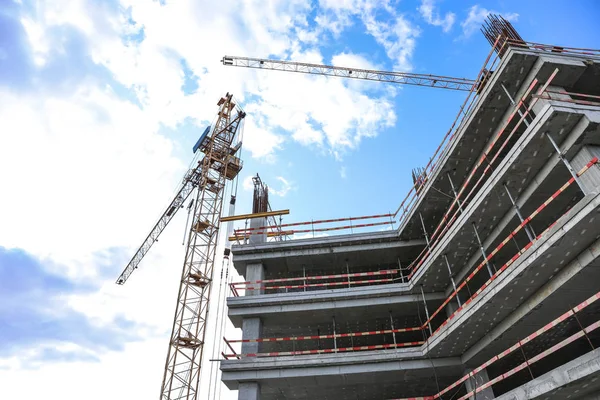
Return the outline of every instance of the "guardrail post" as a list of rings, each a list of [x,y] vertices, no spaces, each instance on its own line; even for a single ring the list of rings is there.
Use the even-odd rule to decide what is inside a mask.
[[[472,225],[474,229],[475,235],[479,244],[481,252],[485,261],[488,272],[491,278],[494,275],[488,259],[485,250],[478,233],[476,226],[476,225],[473,221]]]
[[[454,291],[456,294],[456,299],[460,308],[462,304],[459,297],[456,285],[454,280],[449,262],[446,254],[443,255],[449,274],[449,275]]]
[[[421,285],[420,288],[424,305],[426,316],[427,320],[429,321],[430,317],[429,314],[423,288],[423,285]],[[430,332],[430,336],[433,335],[433,331],[431,326],[431,322],[429,322],[428,325],[429,330]]]
[[[334,351],[337,352],[337,341],[336,326],[335,317],[332,317],[333,325],[333,337]]]
[[[396,336],[394,325],[394,322],[391,310],[389,311],[391,327],[393,339],[394,346],[395,348],[397,347]]]
[[[423,233],[424,231],[424,236],[426,240],[427,247],[430,249],[430,245],[429,236],[428,236],[424,222],[424,220],[421,213],[419,213],[420,220],[422,225]]]
[[[401,282],[403,282],[403,284],[405,280],[404,275],[402,269],[402,267],[399,257],[397,259],[398,263],[398,267],[400,272]]]
[[[460,202],[459,198],[449,172],[447,172],[447,176],[450,183],[452,192],[456,201],[458,205],[458,207],[461,213],[463,212],[461,200]]]
[[[348,287],[349,288],[351,287],[350,278],[350,274],[348,260],[346,260],[346,270],[348,277],[347,275]]]
[[[580,180],[577,173],[573,168],[568,160],[564,157],[562,152],[556,143],[552,138],[549,133],[550,132],[545,132],[545,135],[551,143],[557,153],[559,158],[563,163],[566,167],[584,194],[587,194],[585,189]]]

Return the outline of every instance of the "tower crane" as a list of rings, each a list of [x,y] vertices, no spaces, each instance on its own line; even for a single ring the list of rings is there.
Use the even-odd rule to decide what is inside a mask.
[[[223,65],[228,66],[245,67],[250,68],[283,71],[358,79],[422,86],[455,90],[462,91],[470,91],[476,88],[477,81],[465,78],[458,78],[435,75],[362,69],[288,61],[231,56],[224,56],[221,61]]]
[[[235,179],[242,167],[242,162],[236,155],[241,146],[241,133],[245,112],[233,102],[233,96],[228,93],[217,102],[219,108],[216,121],[211,131],[210,126],[205,130],[194,147],[194,152],[200,150],[198,163],[187,172],[176,195],[117,280],[116,284],[123,285],[138,266],[142,259],[177,212],[188,198],[195,192],[189,207],[193,211],[191,226],[187,234],[187,244],[177,299],[176,308],[161,388],[160,400],[189,399],[197,399],[199,394],[200,373],[206,333],[206,328],[221,214],[226,182]]]

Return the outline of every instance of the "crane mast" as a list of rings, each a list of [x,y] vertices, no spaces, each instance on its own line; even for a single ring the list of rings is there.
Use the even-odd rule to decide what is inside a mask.
[[[474,89],[476,81],[472,79],[423,74],[362,69],[316,64],[277,60],[230,56],[224,56],[221,61],[226,66],[231,66],[302,73],[376,81],[431,87],[463,91],[470,91]]]
[[[202,357],[206,334],[206,326],[218,239],[219,225],[226,181],[234,179],[242,168],[242,162],[235,155],[240,146],[234,146],[234,140],[245,114],[232,100],[232,95],[228,94],[216,103],[219,107],[218,116],[211,135],[201,149],[205,155],[200,164],[200,182],[196,195],[192,223],[188,235],[187,245],[173,324],[161,390],[161,400],[198,399]]]
[[[116,283],[121,285],[125,283],[162,232],[187,199],[195,192],[189,208],[193,207],[192,223],[187,235],[187,244],[172,329],[161,388],[160,400],[188,399],[193,400],[198,399],[204,345],[206,336],[206,328],[216,252],[218,244],[219,226],[226,181],[235,179],[242,167],[242,161],[235,155],[241,147],[241,134],[242,122],[247,114],[233,102],[233,96],[228,93],[216,103],[219,108],[216,122],[212,130],[208,126],[194,147],[194,152],[200,151],[204,154],[196,166],[188,170],[177,193],[152,230],[118,278]]]

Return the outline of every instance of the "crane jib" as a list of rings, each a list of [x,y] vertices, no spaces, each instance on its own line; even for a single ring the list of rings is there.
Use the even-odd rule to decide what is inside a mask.
[[[324,65],[289,61],[269,59],[264,59],[230,56],[224,56],[221,61],[223,65],[230,66],[280,71],[349,78],[393,83],[440,88],[462,91],[471,91],[477,89],[477,81],[470,79],[437,75],[363,69],[328,65]]]

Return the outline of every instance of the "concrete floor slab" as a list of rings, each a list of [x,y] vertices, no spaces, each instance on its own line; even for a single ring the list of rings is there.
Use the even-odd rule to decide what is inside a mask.
[[[511,400],[546,399],[550,400],[559,399],[582,399],[592,395],[598,395],[600,392],[600,349],[596,349],[565,364],[511,391],[495,398],[498,400]]]

